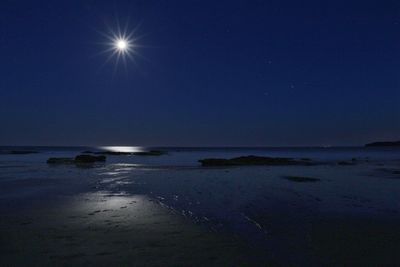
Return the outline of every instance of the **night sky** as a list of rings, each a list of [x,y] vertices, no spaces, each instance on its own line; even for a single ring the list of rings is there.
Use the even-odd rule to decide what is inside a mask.
[[[281,1],[148,1],[19,1],[1,0],[0,6],[0,145],[140,145],[163,146],[290,146],[313,145],[359,145],[371,141],[400,139],[400,0],[356,1]],[[106,63],[109,53],[101,53],[106,49],[104,33],[108,27],[116,30],[118,22],[123,25],[129,22],[129,30],[136,29],[137,54],[134,61],[116,65],[115,57]]]

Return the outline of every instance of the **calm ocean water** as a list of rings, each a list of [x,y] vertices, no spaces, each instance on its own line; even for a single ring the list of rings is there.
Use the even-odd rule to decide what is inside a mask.
[[[400,160],[400,148],[335,147],[321,148],[269,148],[265,147],[255,148],[234,148],[214,147],[210,148],[148,147],[38,147],[31,146],[23,147],[10,147],[2,146],[0,150],[0,180],[2,196],[14,195],[19,197],[45,189],[46,186],[55,187],[60,183],[66,186],[72,185],[76,182],[80,184],[85,184],[93,177],[97,177],[101,172],[107,173],[110,168],[123,168],[119,171],[128,172],[124,175],[134,174],[137,170],[163,169],[165,172],[169,169],[185,169],[189,168],[203,170],[197,160],[204,158],[228,158],[246,155],[253,155],[277,157],[308,158],[314,161],[333,162],[355,159],[371,162],[369,165],[389,164]],[[101,164],[95,168],[77,168],[73,166],[49,166],[46,162],[49,157],[73,157],[84,151],[98,151],[102,150],[117,151],[141,151],[155,149],[167,151],[167,155],[157,156],[141,156],[109,155],[105,164]],[[10,154],[9,151],[34,151],[39,152],[32,154]]]
[[[23,147],[3,146],[0,150],[0,181],[2,197],[10,195],[20,197],[44,190],[48,187],[57,187],[58,183],[67,187],[77,184],[87,184],[92,177],[96,177],[101,173],[107,173],[110,168],[117,167],[128,174],[132,174],[139,170],[163,169],[165,172],[169,169],[185,169],[189,168],[203,170],[197,160],[205,158],[228,158],[246,155],[253,155],[277,157],[308,158],[314,161],[333,162],[344,160],[350,160],[354,158],[378,165],[384,162],[390,163],[400,160],[400,148],[337,147],[319,148],[312,147],[274,148],[263,147],[255,148],[244,147],[240,148],[213,147],[207,148],[198,147],[189,148],[167,147],[49,147],[27,146]],[[103,150],[116,151],[143,151],[153,149],[167,151],[167,155],[157,156],[141,156],[109,155],[105,164],[101,164],[95,168],[83,169],[72,166],[49,166],[46,162],[49,157],[73,157],[84,151],[99,151]],[[32,154],[10,154],[9,151],[34,151],[39,152]],[[66,188],[60,187],[64,192]]]
[[[0,159],[0,164],[5,165],[9,163],[37,164],[41,165],[46,163],[47,158],[52,157],[72,157],[84,151],[92,151],[107,150],[122,151],[161,150],[167,151],[168,155],[157,157],[129,156],[109,156],[107,162],[113,163],[117,162],[139,164],[147,166],[198,166],[198,160],[203,158],[214,157],[227,158],[248,155],[255,155],[277,157],[308,158],[319,161],[349,160],[353,158],[376,160],[395,160],[400,158],[400,148],[392,147],[329,147],[325,148],[319,147],[275,147],[271,148],[265,147],[242,147],[238,148],[230,147],[196,147],[190,148],[168,147],[65,147],[37,147],[33,146],[19,147],[12,147],[0,146]],[[14,151],[22,151],[21,150],[37,151],[40,152],[36,154],[18,155],[12,155],[1,152]]]

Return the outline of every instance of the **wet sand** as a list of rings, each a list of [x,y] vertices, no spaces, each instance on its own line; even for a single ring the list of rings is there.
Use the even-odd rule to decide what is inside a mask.
[[[107,192],[97,192],[62,199],[51,205],[42,205],[19,213],[3,215],[0,220],[0,266],[85,266],[89,265],[104,266],[266,266],[266,259],[233,236],[226,236],[209,232],[206,228],[192,224],[186,219],[145,196],[129,196],[121,194],[111,194]]]
[[[399,248],[400,246],[400,224],[396,221],[392,221],[383,219],[371,218],[336,217],[327,219],[320,220],[313,224],[310,236],[312,243],[312,247],[321,260],[323,266],[399,266],[400,262]]]
[[[381,158],[357,160],[355,164],[339,165],[338,160],[350,160],[353,156],[353,150],[351,154],[318,166],[249,166],[226,168],[206,168],[196,165],[201,152],[175,152],[161,158],[111,157],[106,163],[88,168],[69,166],[48,167],[44,160],[53,153],[29,155],[18,158],[6,157],[0,163],[0,266],[80,266],[84,265],[115,266],[359,266],[400,266],[400,255],[397,251],[400,246],[400,167],[399,154],[388,154],[384,151]],[[188,161],[191,165],[180,164]],[[71,156],[66,153],[59,156]]]

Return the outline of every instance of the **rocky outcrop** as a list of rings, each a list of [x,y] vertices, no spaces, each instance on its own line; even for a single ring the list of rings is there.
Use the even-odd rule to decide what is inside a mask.
[[[366,144],[365,147],[385,147],[400,146],[400,141],[385,141],[383,142],[375,142]]]
[[[74,158],[66,157],[62,157],[58,158],[54,157],[48,159],[47,162],[49,164],[85,164],[99,162],[104,162],[106,161],[106,157],[102,155],[101,156],[85,155],[79,155]]]
[[[88,155],[79,155],[74,158],[75,163],[89,163],[100,162],[104,162],[106,161],[106,157],[102,155],[98,156]]]

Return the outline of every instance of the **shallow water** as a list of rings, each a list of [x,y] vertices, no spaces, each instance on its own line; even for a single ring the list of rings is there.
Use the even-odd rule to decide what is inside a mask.
[[[93,150],[97,148],[25,148],[40,151],[36,154],[18,155],[0,154],[0,208],[6,215],[18,210],[23,211],[68,196],[77,196],[88,193],[105,192],[110,195],[145,196],[153,200],[161,207],[189,220],[200,227],[218,234],[236,237],[244,241],[255,249],[264,251],[267,258],[284,265],[317,266],[349,263],[360,264],[400,263],[398,256],[390,250],[400,244],[398,224],[400,217],[400,149],[386,148],[165,148],[169,154],[161,156],[107,156],[107,162],[91,168],[82,168],[74,166],[49,166],[45,163],[48,157],[74,156],[83,150]],[[242,155],[251,155],[308,158],[325,164],[314,166],[262,166],[252,167],[206,168],[200,166],[198,160],[202,158],[228,158]],[[299,176],[321,179],[315,182],[296,182],[284,178],[287,176]],[[357,158],[355,165],[338,165],[337,161],[348,161]],[[369,251],[378,242],[383,249]],[[350,252],[344,253],[346,243]],[[386,238],[391,233],[394,240]],[[334,248],[342,245],[342,250]]]

